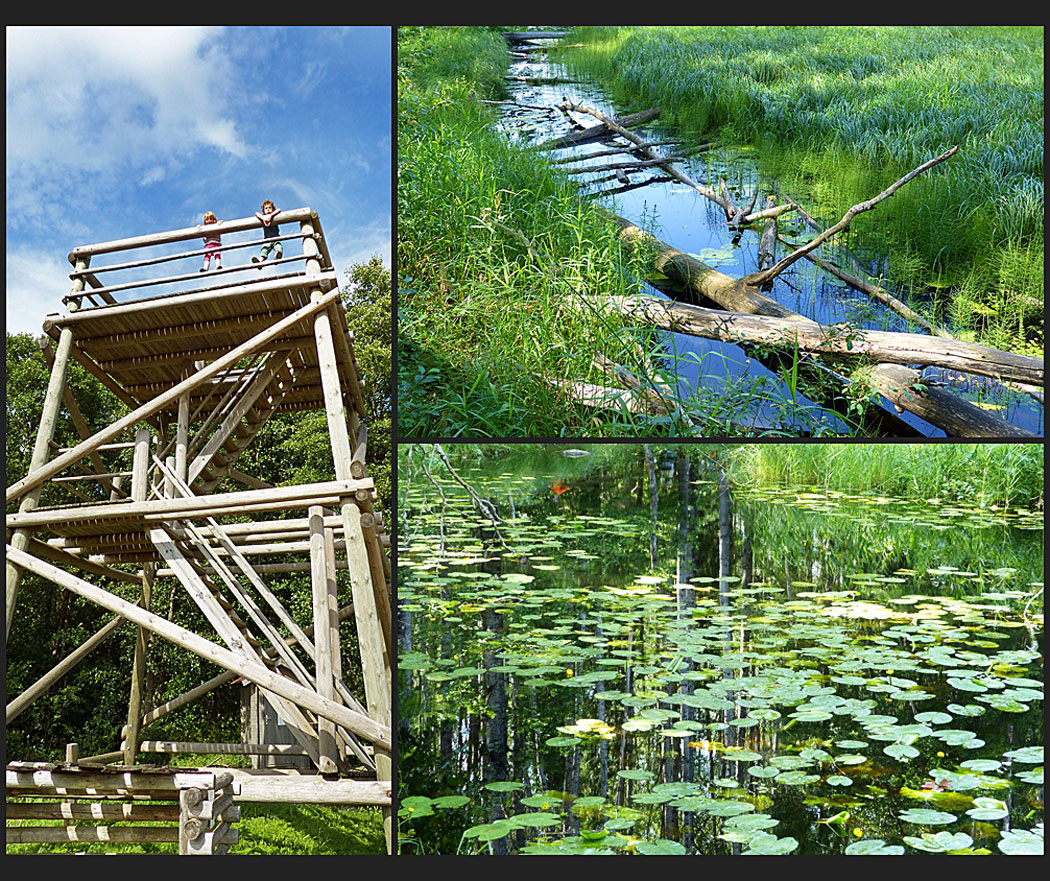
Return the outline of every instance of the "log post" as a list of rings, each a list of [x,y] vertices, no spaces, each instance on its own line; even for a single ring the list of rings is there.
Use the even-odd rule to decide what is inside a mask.
[[[41,418],[29,465],[29,475],[42,468],[48,459],[64,389],[73,340],[72,330],[64,327],[60,334],[58,343],[41,414]],[[6,562],[6,608],[5,641],[10,630],[22,572],[10,562]],[[42,487],[40,483],[21,500],[19,513],[35,509],[39,501]],[[17,530],[11,540],[13,546],[19,550],[25,551],[29,544],[30,532],[26,530]],[[76,260],[77,271],[86,271],[90,260],[88,256]],[[78,277],[73,281],[72,291],[77,292],[83,290],[85,283],[83,278]],[[72,303],[69,310],[76,309]]]
[[[140,625],[137,629],[137,634],[133,660],[131,688],[129,699],[127,730],[125,738],[123,763],[130,766],[135,764],[138,748],[142,711],[149,632]],[[155,564],[147,564],[143,566],[142,574],[141,603],[142,608],[148,611],[150,607],[155,568]]]
[[[767,217],[760,240],[758,251],[758,266],[761,271],[769,268],[775,263],[775,250],[777,238],[777,225],[776,216]],[[767,198],[766,209],[772,209],[776,207],[776,199],[771,195]]]
[[[178,402],[176,436],[175,465],[175,471],[180,480],[187,481],[190,409],[190,396],[187,392],[179,398]],[[182,377],[183,381],[189,378],[189,371],[184,369]]]
[[[330,700],[335,700],[333,672],[329,602],[329,582],[323,522],[323,507],[313,506],[309,508],[310,532],[310,551],[315,651],[315,687],[320,695]],[[319,716],[318,723],[319,757],[318,769],[323,774],[337,773],[335,733],[334,723]]]
[[[358,637],[362,658],[362,670],[369,716],[384,726],[389,726],[391,721],[390,660],[385,648],[365,542],[360,523],[360,509],[355,502],[346,502],[341,505],[347,559],[350,572]],[[327,312],[321,311],[314,318],[315,337],[335,472],[338,480],[350,480],[352,455],[344,411],[332,329]],[[312,238],[313,228],[309,221],[303,221],[300,226],[304,236],[304,251],[307,255],[306,270],[308,275],[316,275],[320,270],[315,243]],[[381,779],[390,779],[392,768],[389,752],[376,748],[376,772]],[[393,844],[392,812],[384,807],[384,830],[389,853]],[[316,301],[323,295],[319,287],[311,291],[311,300]]]

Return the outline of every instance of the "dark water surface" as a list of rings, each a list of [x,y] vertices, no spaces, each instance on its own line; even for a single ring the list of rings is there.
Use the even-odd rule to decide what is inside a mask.
[[[451,480],[438,480],[445,498],[423,475],[402,469],[399,559],[399,782],[402,853],[797,853],[1042,852],[1042,596],[1042,512],[990,510],[942,501],[854,497],[799,487],[747,493],[730,488],[711,458],[668,453],[658,469],[656,512],[642,494],[650,479],[639,447],[586,447],[592,455],[575,459],[527,449],[463,475],[506,519],[496,527]]]
[[[735,345],[678,334],[666,334],[668,350],[687,389],[703,389],[715,397],[725,393],[727,383],[755,389],[755,397],[740,422],[753,427],[809,434],[842,433],[846,428],[836,415],[793,393],[783,381]],[[655,233],[665,241],[736,278],[757,270],[759,230],[747,230],[735,242],[721,208],[690,188],[674,181],[656,183],[613,196],[612,210],[646,228],[655,216]],[[803,259],[776,278],[769,296],[798,313],[824,324],[850,322],[864,328],[922,333],[891,309],[859,292]],[[994,381],[927,368],[923,372],[929,380],[948,384],[954,392],[995,412],[1001,418],[1040,435],[1043,430],[1043,405]],[[716,189],[722,176],[741,205],[761,185],[763,200],[769,183],[760,180],[749,148],[706,152],[676,163],[692,179]],[[568,82],[545,84],[510,82],[511,99],[519,104],[553,108],[566,98],[617,116],[625,115],[597,85]],[[508,105],[499,126],[512,138],[536,144],[567,132],[565,117]],[[509,73],[514,78],[548,79],[566,76],[563,66],[550,63],[545,54],[534,52],[512,64]],[[650,142],[674,141],[676,132],[661,119],[633,130]],[[579,176],[580,183],[595,192],[619,188],[611,171]],[[801,242],[814,235],[790,213],[780,217],[779,231]],[[608,149],[608,144],[594,143],[555,151],[551,158],[564,159],[571,155],[583,158]],[[905,411],[901,417],[925,436],[945,436],[941,430]],[[624,160],[627,155],[595,157],[585,164],[601,165]],[[632,184],[664,174],[659,171],[631,172]],[[825,257],[835,258],[835,248],[825,245],[821,250]],[[662,155],[675,155],[673,145],[657,148]],[[592,117],[576,114],[582,124],[598,123]],[[890,291],[907,303],[907,293]],[[792,194],[804,203],[806,194]],[[651,287],[644,293],[661,295]],[[786,252],[778,243],[778,257]]]

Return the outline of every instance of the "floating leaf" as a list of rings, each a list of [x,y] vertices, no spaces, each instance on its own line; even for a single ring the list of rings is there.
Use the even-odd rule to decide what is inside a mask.
[[[1044,851],[1042,829],[1039,829],[1038,834],[1033,830],[1015,830],[1002,832],[1002,837],[998,844],[999,849],[1002,853],[1010,855],[1043,855]]]
[[[902,820],[919,825],[944,825],[955,821],[957,817],[950,813],[927,809],[914,808],[902,811],[898,816]]]
[[[947,683],[958,690],[974,692],[985,692],[988,690],[985,686],[971,678],[948,678]]]
[[[942,853],[957,850],[964,850],[972,845],[973,839],[965,833],[951,833],[946,831],[937,833],[925,833],[920,837],[905,836],[903,840],[912,847],[929,852]]]
[[[496,792],[509,792],[519,790],[524,788],[524,784],[516,781],[497,781],[484,784],[485,789]]]
[[[902,761],[907,761],[920,755],[919,750],[911,746],[901,743],[896,743],[884,748],[883,752],[892,757]]]
[[[1010,813],[1006,803],[1000,800],[988,797],[980,797],[974,799],[974,807],[966,812],[966,814],[976,820],[987,821],[991,821],[1005,818]]]
[[[935,725],[946,724],[952,721],[952,716],[946,713],[938,712],[926,712],[915,715],[916,721]]]
[[[1044,748],[1041,746],[1034,746],[1015,749],[1004,753],[1004,757],[1009,758],[1016,762],[1030,764],[1038,764],[1043,762],[1044,758]]]
[[[748,802],[738,801],[717,801],[704,809],[712,816],[729,817],[752,811],[754,810],[754,806]]]
[[[492,841],[497,840],[506,836],[512,832],[515,827],[512,821],[502,820],[496,822],[478,827],[473,827],[474,836],[481,841]]]
[[[904,852],[904,848],[896,845],[887,845],[882,839],[866,839],[860,841],[854,842],[847,846],[845,850],[845,855],[902,855]]]
[[[961,763],[961,767],[980,772],[995,771],[1002,767],[1002,763],[996,760],[986,759],[971,759]]]
[[[649,855],[680,855],[686,853],[686,848],[678,842],[665,839],[659,839],[654,842],[640,842],[636,847],[637,851],[642,854]]]
[[[410,796],[405,798],[399,799],[399,808],[398,812],[399,816],[406,819],[427,816],[433,814],[433,800],[424,796]]]
[[[790,853],[797,849],[798,841],[793,837],[780,838],[771,834],[757,836],[750,841],[748,850],[742,851],[742,855],[778,855]]]
[[[452,809],[464,806],[470,803],[470,797],[463,795],[448,795],[433,799],[432,805],[437,808],[448,809]]]
[[[775,778],[774,782],[785,785],[806,785],[820,780],[820,775],[810,774],[800,771],[785,771]]]
[[[537,812],[529,812],[531,813],[520,814],[510,818],[510,820],[515,826],[525,828],[545,828],[559,825],[563,822],[561,816],[553,813]]]

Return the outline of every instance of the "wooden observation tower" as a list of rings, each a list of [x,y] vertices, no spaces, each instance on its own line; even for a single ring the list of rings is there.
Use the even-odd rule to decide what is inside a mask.
[[[36,809],[67,826],[34,838],[34,829],[8,827],[8,841],[116,840],[73,823],[78,792],[111,803],[196,786],[185,768],[166,776],[154,766],[137,765],[141,753],[296,754],[310,767],[302,772],[276,768],[208,769],[231,801],[382,805],[389,850],[392,661],[388,538],[366,473],[367,432],[359,366],[318,215],[308,208],[282,212],[276,219],[286,256],[258,264],[247,259],[265,241],[255,216],[206,227],[209,234],[221,233],[226,268],[200,271],[202,226],[75,248],[65,315],[48,315],[43,328],[55,345],[44,344],[51,374],[28,475],[7,488],[6,632],[10,631],[23,570],[33,573],[114,613],[114,619],[7,705],[7,725],[121,625],[137,627],[127,720],[114,720],[114,752],[82,759],[69,750],[64,764],[15,762],[6,767],[8,794],[53,800]],[[147,725],[224,684],[235,680],[254,685],[292,736],[288,745],[248,742],[224,744],[142,740]],[[239,457],[272,414],[322,409],[326,415],[334,466],[333,480],[276,487],[237,469]],[[220,674],[157,708],[143,705],[147,652],[150,639],[164,639],[221,667]],[[128,407],[129,413],[104,427],[87,425],[67,381],[69,359],[77,360]],[[214,852],[236,838],[227,825],[237,809],[211,810],[212,827],[184,804],[178,829],[180,852]],[[208,633],[193,632],[158,613],[150,601],[158,579],[175,579],[208,621]],[[312,620],[297,620],[271,587],[275,575],[289,572],[311,573]],[[364,695],[355,696],[343,681],[340,652],[341,629],[354,627],[359,646]],[[64,405],[83,440],[71,449],[54,443],[56,419]],[[49,498],[68,498],[67,504],[41,506],[41,492],[50,483]]]

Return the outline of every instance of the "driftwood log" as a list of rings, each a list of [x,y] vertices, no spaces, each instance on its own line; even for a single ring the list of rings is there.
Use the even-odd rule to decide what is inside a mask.
[[[619,312],[665,330],[736,343],[755,343],[847,358],[867,358],[874,361],[939,367],[1001,379],[1016,380],[1037,385],[1043,385],[1043,359],[991,349],[972,343],[917,334],[860,329],[849,325],[823,325],[801,316],[778,318],[708,308],[653,298],[610,297],[602,301],[614,305]]]

